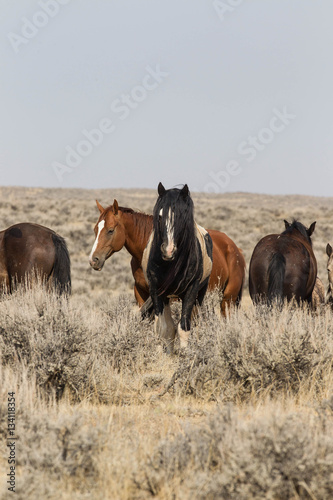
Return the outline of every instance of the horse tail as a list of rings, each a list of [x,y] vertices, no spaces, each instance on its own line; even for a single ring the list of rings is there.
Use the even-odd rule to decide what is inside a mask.
[[[245,260],[244,258],[242,249],[238,248],[239,251],[241,256],[243,259],[244,269],[243,267],[244,272],[243,273],[243,277],[240,289],[239,290],[237,298],[235,302],[236,306],[239,306],[241,302],[243,294],[243,292],[245,284],[246,266]]]
[[[245,274],[244,272],[244,276],[236,299],[235,304],[238,307],[240,304],[242,299],[244,286],[245,282]]]
[[[283,297],[283,288],[285,273],[286,261],[284,256],[280,253],[275,253],[269,265],[268,272],[269,277],[268,280],[268,303],[271,305],[274,300],[277,300],[281,304]]]
[[[60,295],[64,293],[69,294],[71,293],[71,278],[70,263],[70,259],[65,239],[55,233],[51,235],[55,249],[55,257],[53,269],[53,279],[56,290]]]

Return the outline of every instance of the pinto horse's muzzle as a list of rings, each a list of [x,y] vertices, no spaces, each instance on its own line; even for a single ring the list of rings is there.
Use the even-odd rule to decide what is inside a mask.
[[[174,260],[176,253],[177,249],[176,245],[172,245],[172,246],[165,244],[167,243],[162,243],[161,247],[161,251],[163,260],[167,261],[171,261]]]

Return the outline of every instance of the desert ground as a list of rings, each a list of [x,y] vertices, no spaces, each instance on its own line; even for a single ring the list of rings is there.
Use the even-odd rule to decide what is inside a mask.
[[[94,241],[93,228],[99,215],[95,198],[105,207],[117,199],[120,205],[151,214],[157,196],[155,190],[87,190],[2,187],[0,191],[0,229],[19,222],[33,222],[50,227],[66,239],[72,263],[72,297],[59,299],[41,284],[33,290],[20,289],[11,296],[2,296],[0,303],[0,427],[1,438],[0,479],[0,498],[35,499],[194,499],[333,499],[333,314],[329,305],[316,312],[288,305],[281,309],[254,308],[250,300],[246,278],[242,306],[223,320],[217,310],[217,294],[208,294],[192,330],[188,348],[171,356],[165,354],[149,320],[141,320],[134,298],[129,254],[123,249],[108,260],[100,273],[89,267],[88,257]],[[298,219],[307,226],[317,220],[312,242],[318,265],[318,274],[327,288],[326,245],[333,242],[333,198],[301,196],[275,196],[243,193],[221,194],[193,193],[197,223],[227,233],[243,251],[248,266],[254,246],[263,236],[284,231],[284,220]],[[8,393],[15,393],[15,494],[8,491]],[[179,318],[179,304],[174,304],[174,315]]]

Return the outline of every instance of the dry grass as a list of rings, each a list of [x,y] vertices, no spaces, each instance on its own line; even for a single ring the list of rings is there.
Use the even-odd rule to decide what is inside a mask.
[[[285,305],[282,310],[254,309],[245,293],[244,306],[224,321],[215,313],[217,297],[209,295],[193,329],[188,349],[170,358],[164,354],[160,340],[154,336],[152,323],[140,320],[133,296],[129,257],[125,250],[112,257],[100,274],[89,269],[87,258],[94,240],[93,229],[98,214],[94,198],[106,205],[116,197],[121,205],[151,212],[157,195],[151,191],[98,191],[1,188],[0,219],[2,228],[20,221],[36,222],[51,227],[66,238],[72,259],[73,296],[68,300],[46,293],[42,286],[32,291],[21,290],[0,302],[0,433],[1,437],[0,494],[8,499],[5,481],[7,470],[7,392],[16,392],[17,452],[16,499],[143,499],[154,497],[162,499],[214,498],[237,499],[328,499],[333,497],[333,342],[332,311],[327,307],[315,314]],[[326,243],[333,240],[332,199],[304,197],[280,197],[235,194],[231,195],[194,195],[198,223],[225,231],[243,249],[247,263],[258,240],[267,233],[283,231],[283,219],[299,218],[306,225],[318,220],[313,240],[321,277],[326,285]],[[179,314],[177,303],[173,309]]]

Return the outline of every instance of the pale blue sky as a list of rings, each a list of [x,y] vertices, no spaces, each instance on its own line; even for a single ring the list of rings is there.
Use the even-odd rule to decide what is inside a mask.
[[[333,2],[325,0],[228,0],[217,2],[209,0],[20,0],[0,0],[1,113],[0,122],[0,185],[100,188],[156,187],[159,181],[170,187],[187,182],[193,191],[246,191],[276,194],[293,193],[331,196],[333,191],[333,107],[332,100]],[[98,127],[103,131],[90,133]]]

